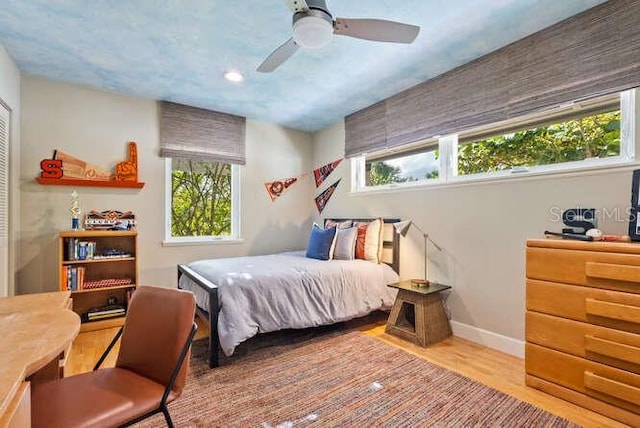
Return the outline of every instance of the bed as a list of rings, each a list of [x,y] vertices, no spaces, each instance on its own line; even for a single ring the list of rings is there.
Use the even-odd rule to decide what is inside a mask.
[[[392,225],[400,219],[381,219],[381,231],[379,263],[366,260],[321,260],[305,257],[305,251],[287,252],[276,254],[204,260],[195,261],[187,265],[178,264],[178,288],[192,291],[196,297],[197,315],[209,328],[209,367],[217,367],[219,363],[219,350],[231,357],[236,346],[256,334],[291,328],[304,328],[331,324],[364,316],[376,310],[389,310],[393,304],[397,290],[387,287],[389,283],[398,281],[399,261],[399,239]],[[351,221],[361,225],[376,220],[375,219],[326,219],[325,224],[342,224]]]

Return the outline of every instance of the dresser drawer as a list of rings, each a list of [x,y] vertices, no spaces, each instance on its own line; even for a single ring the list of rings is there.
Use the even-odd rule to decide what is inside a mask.
[[[640,375],[635,374],[595,362],[536,345],[527,343],[525,349],[526,357],[525,366],[527,374],[541,378],[635,413],[640,414]]]
[[[640,293],[640,254],[625,254],[590,251],[568,250],[548,248],[527,247],[527,259],[526,274],[528,279],[544,280],[609,289],[635,293]]]
[[[611,329],[571,320],[534,312],[526,312],[526,341],[584,358],[640,374],[640,335]]]
[[[558,316],[623,331],[640,334],[640,295],[600,289],[534,280],[527,280],[526,287],[527,310]]]

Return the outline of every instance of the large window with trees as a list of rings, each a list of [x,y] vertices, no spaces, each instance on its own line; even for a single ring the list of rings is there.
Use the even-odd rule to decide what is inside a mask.
[[[173,242],[223,240],[235,239],[239,237],[238,211],[239,207],[239,167],[228,163],[216,162],[202,162],[186,159],[167,159],[167,222],[166,241]]]
[[[632,161],[634,157],[634,125],[635,89],[616,95],[567,105],[560,108],[497,124],[419,143],[409,148],[395,149],[391,152],[377,153],[354,159],[354,190],[379,189],[392,187],[483,179],[510,176],[514,174],[540,173],[607,165]]]
[[[621,115],[619,103],[602,107],[602,111],[584,113],[565,119],[559,118],[548,122],[501,133],[487,137],[470,137],[459,140],[457,155],[457,169],[459,175],[467,175],[533,167],[540,165],[560,164],[570,162],[583,161],[589,159],[602,159],[620,156],[620,135]]]

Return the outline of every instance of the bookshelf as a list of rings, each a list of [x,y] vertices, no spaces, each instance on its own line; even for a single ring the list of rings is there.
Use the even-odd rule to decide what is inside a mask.
[[[58,260],[59,290],[70,291],[73,303],[73,309],[82,319],[81,331],[97,330],[122,325],[124,321],[124,312],[114,311],[114,307],[121,307],[126,309],[128,298],[135,289],[138,282],[137,247],[137,231],[119,231],[88,230],[84,231],[63,231],[58,234]],[[95,314],[94,309],[109,306],[108,315]],[[90,311],[92,319],[88,320]]]

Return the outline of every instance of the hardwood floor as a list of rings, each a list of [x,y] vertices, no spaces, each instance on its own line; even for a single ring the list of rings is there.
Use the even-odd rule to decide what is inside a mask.
[[[362,325],[351,326],[369,335],[413,354],[419,357],[466,376],[519,399],[530,403],[585,427],[623,427],[627,426],[599,414],[595,413],[526,386],[524,382],[524,360],[500,352],[457,337],[452,337],[427,348],[420,347],[384,332],[384,320],[374,320]],[[81,333],[74,342],[65,370],[65,376],[92,370],[93,366],[118,329],[110,329]],[[117,352],[116,346],[103,366],[113,366]],[[208,331],[200,325],[196,338],[206,337]]]

